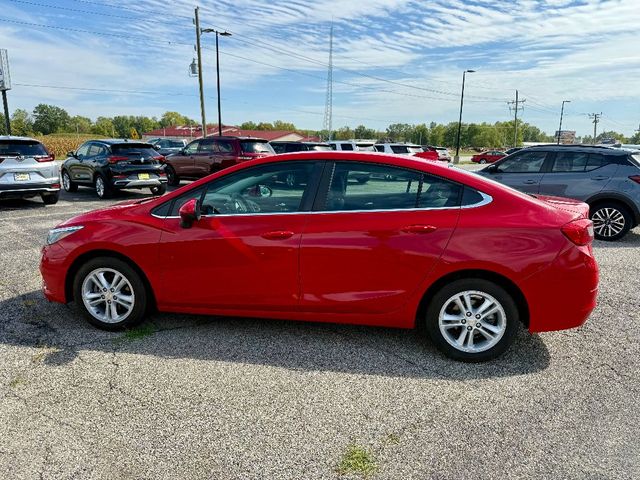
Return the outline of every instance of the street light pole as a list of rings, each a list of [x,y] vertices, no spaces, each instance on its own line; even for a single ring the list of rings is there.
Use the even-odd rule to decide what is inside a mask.
[[[559,145],[560,143],[562,128],[563,115],[564,107],[565,103],[569,103],[572,101],[568,100],[564,100],[563,99],[562,104],[559,127],[557,139],[557,144]]]
[[[460,107],[458,128],[457,132],[456,147],[456,152],[454,158],[454,164],[460,163],[459,162],[460,139],[461,133],[461,127],[463,106],[464,92],[466,73],[474,73],[476,70],[465,70],[463,73],[463,77],[462,86]]]
[[[199,18],[199,7],[195,7],[195,12],[196,41],[197,59],[198,73],[199,87],[199,91],[201,112],[202,132],[202,137],[205,138],[207,133],[206,124],[206,120],[204,100],[202,66],[201,44],[200,40],[201,32]]]
[[[219,45],[218,36],[231,36],[232,34],[226,31],[221,32],[211,28],[207,28],[202,30],[203,33],[215,33],[216,37],[216,62],[217,84],[217,93],[218,115],[218,132],[219,136],[222,136],[221,104],[220,81],[219,53]]]

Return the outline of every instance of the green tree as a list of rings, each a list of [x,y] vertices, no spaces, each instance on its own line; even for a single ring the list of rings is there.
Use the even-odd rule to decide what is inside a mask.
[[[143,134],[154,130],[160,128],[160,123],[155,117],[151,118],[144,116],[135,116],[132,123],[133,126],[139,134]]]
[[[256,123],[252,121],[247,121],[249,122],[245,122],[240,125],[239,128],[245,130],[257,130],[257,125]]]
[[[353,139],[354,137],[354,132],[349,126],[345,126],[338,129],[333,132],[332,139],[339,140],[346,140]]]
[[[432,122],[429,127],[429,131],[428,144],[436,146],[441,146],[445,144],[444,136],[445,132],[445,126]]]
[[[166,111],[162,116],[159,122],[160,127],[179,126],[189,126],[196,125],[195,121],[184,116],[177,112],[171,111]]]
[[[0,115],[0,133],[4,135],[5,135],[9,132],[6,132],[6,126],[5,117],[1,112]]]
[[[386,132],[387,137],[393,142],[402,141],[410,141],[412,137],[413,133],[413,126],[409,124],[398,123],[392,124],[387,127]]]
[[[276,130],[291,131],[295,131],[296,129],[295,125],[293,123],[281,121],[282,120],[275,120],[273,123],[273,129]]]
[[[98,117],[95,123],[92,128],[92,133],[104,136],[111,137],[115,137],[115,128],[113,122],[111,118],[103,117]]]
[[[272,124],[268,122],[260,122],[260,123],[256,125],[256,130],[272,130],[274,129]]]
[[[115,116],[112,120],[115,131],[117,137],[122,138],[128,138],[132,127],[132,121],[133,117],[123,116]]]
[[[29,114],[26,110],[16,109],[12,115],[10,120],[11,122],[11,129],[13,135],[24,136],[30,136],[34,134],[33,122]]]
[[[361,139],[377,139],[377,132],[373,129],[368,128],[363,125],[359,125],[353,130],[354,138]]]
[[[69,122],[68,129],[69,133],[81,133],[85,134],[87,133],[91,133],[92,123],[90,119],[82,116],[78,115],[71,117]]]
[[[63,109],[54,105],[40,104],[34,108],[33,113],[34,121],[33,125],[34,131],[45,135],[53,133],[67,131],[70,118],[69,114]]]

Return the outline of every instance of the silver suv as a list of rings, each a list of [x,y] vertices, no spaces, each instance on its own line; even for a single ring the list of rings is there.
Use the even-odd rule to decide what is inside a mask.
[[[523,149],[500,160],[478,172],[481,175],[495,180],[527,193],[572,198],[587,202],[590,206],[590,216],[593,221],[595,237],[601,240],[618,240],[640,223],[640,154],[619,149],[595,146],[569,145],[543,145]]]
[[[11,198],[28,198],[40,195],[44,203],[48,205],[57,203],[59,198],[60,186],[59,170],[54,158],[41,143],[32,138],[11,136],[0,136],[0,199]]]

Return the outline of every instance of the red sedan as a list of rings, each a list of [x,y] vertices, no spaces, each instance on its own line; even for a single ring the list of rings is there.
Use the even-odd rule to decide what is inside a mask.
[[[255,160],[223,170],[163,196],[124,203],[74,217],[50,232],[40,260],[46,298],[59,303],[77,302],[93,325],[110,331],[140,323],[149,307],[171,312],[332,322],[403,328],[420,327],[446,355],[459,360],[483,361],[505,352],[522,323],[533,333],[581,326],[596,304],[598,270],[591,246],[593,231],[586,204],[570,200],[529,196],[459,169],[408,157],[346,152],[303,152]],[[307,181],[293,186],[281,181],[289,172]],[[368,182],[358,182],[357,177],[367,174]]]
[[[488,163],[492,163],[508,155],[502,151],[487,151],[476,155],[472,156],[471,161],[477,163],[484,164]]]

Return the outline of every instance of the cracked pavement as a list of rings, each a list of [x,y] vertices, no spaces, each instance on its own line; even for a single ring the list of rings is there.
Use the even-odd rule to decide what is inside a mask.
[[[84,321],[76,307],[48,303],[40,293],[39,250],[49,229],[72,215],[107,204],[96,200],[92,191],[82,189],[76,194],[63,194],[60,204],[45,208],[39,200],[0,202],[0,357],[0,478],[114,478],[307,479],[360,478],[335,472],[348,444],[357,444],[374,453],[378,468],[375,479],[483,479],[506,478],[623,479],[640,477],[640,411],[636,406],[640,388],[640,227],[616,244],[594,244],[601,271],[600,305],[583,328],[532,336],[521,330],[509,354],[488,364],[470,365],[449,361],[412,331],[293,322],[154,314],[146,323],[150,330],[136,338],[97,330]],[[126,193],[114,200],[141,197],[143,193]]]

